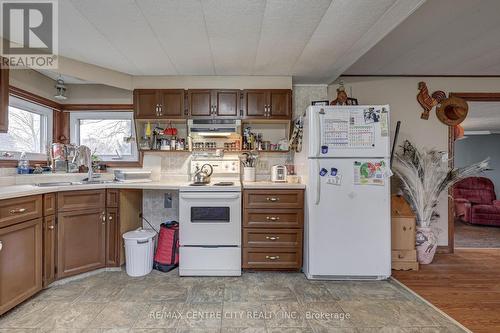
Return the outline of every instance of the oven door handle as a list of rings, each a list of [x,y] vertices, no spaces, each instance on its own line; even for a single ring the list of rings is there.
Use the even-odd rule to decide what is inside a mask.
[[[239,193],[231,194],[223,194],[211,193],[208,193],[204,194],[182,194],[179,196],[183,199],[239,199],[240,196]]]

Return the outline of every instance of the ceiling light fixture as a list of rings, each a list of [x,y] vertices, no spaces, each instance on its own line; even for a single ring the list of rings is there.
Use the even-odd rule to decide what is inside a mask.
[[[64,84],[64,82],[61,76],[60,75],[56,81],[55,89],[56,87],[56,93],[54,96],[55,99],[60,100],[65,100],[67,99],[66,92],[66,87]]]

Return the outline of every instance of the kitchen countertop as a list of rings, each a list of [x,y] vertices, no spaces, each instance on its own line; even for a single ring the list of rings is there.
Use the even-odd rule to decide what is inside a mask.
[[[258,181],[254,182],[242,182],[243,188],[246,189],[304,189],[306,188],[305,184],[299,183],[276,182],[266,181]]]
[[[182,186],[186,185],[190,182],[184,181],[150,181],[152,182],[126,183],[117,182],[98,184],[88,184],[76,185],[60,186],[40,187],[33,185],[12,185],[0,186],[0,199],[6,199],[25,196],[64,191],[88,190],[97,189],[105,189],[109,188],[114,189],[141,189],[164,190],[178,190]]]

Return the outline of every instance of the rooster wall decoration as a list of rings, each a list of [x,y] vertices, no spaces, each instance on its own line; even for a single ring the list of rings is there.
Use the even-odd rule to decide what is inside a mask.
[[[421,115],[421,119],[429,120],[430,111],[440,102],[446,98],[446,94],[442,91],[436,91],[430,95],[427,86],[425,82],[419,82],[418,86],[419,92],[417,95],[417,100],[424,110],[424,111]]]

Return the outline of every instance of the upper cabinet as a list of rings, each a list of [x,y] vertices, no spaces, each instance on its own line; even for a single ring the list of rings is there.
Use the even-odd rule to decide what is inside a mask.
[[[251,90],[246,90],[245,111],[245,118],[282,119],[291,119],[292,111],[292,94],[291,90],[283,89],[270,89],[266,90],[262,89],[253,89]]]
[[[134,103],[135,117],[139,119],[161,118],[170,119],[181,118],[185,117],[184,104],[184,89],[138,89],[134,91]]]
[[[236,118],[240,116],[241,103],[240,102],[243,96],[242,91],[238,90],[223,89],[219,90],[207,89],[190,89],[188,92],[189,116],[196,118],[206,118],[210,117],[227,118]]]
[[[135,118],[140,119],[171,119],[194,118],[230,118],[267,119],[290,120],[292,115],[292,91],[287,89],[251,89],[247,90],[229,89],[191,89],[187,90],[177,89],[136,89],[134,93],[134,100]]]
[[[9,96],[9,69],[1,67],[0,70],[0,133],[6,133],[8,130],[8,118]]]

